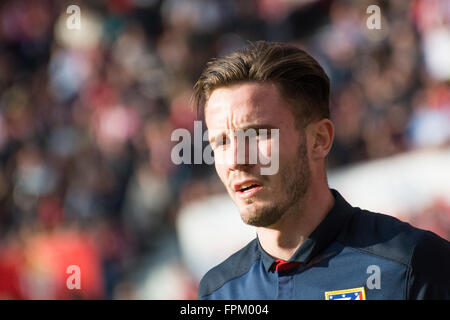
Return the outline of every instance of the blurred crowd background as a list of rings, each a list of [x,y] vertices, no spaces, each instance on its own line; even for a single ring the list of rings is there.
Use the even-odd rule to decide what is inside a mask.
[[[171,0],[37,1],[11,0],[0,3],[0,299],[89,299],[196,298],[197,282],[181,259],[175,223],[180,208],[193,201],[224,192],[212,165],[174,165],[170,159],[172,130],[179,128],[192,129],[196,116],[189,105],[193,85],[208,60],[240,48],[250,41],[263,40],[291,42],[307,50],[323,65],[332,82],[331,112],[337,128],[335,142],[329,160],[330,170],[424,148],[449,148],[450,137],[450,2],[446,0],[383,1],[227,0]],[[414,216],[411,223],[431,229],[450,240],[450,204],[442,201]],[[145,293],[141,285],[149,276],[170,284],[172,292]],[[366,8],[375,3],[381,8],[381,30],[368,30]],[[75,264],[81,267],[81,290],[68,290],[66,267]],[[71,14],[65,10],[74,3],[81,8],[81,29],[69,29],[66,23]],[[164,270],[155,275],[153,266],[168,256],[177,257]]]

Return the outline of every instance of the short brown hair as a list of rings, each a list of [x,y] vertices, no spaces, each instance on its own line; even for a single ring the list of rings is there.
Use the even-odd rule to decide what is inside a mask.
[[[197,112],[205,105],[213,91],[218,88],[242,82],[273,82],[278,86],[281,95],[293,108],[293,112],[302,125],[306,125],[312,120],[330,117],[329,106],[329,97],[330,85],[329,78],[316,60],[303,50],[292,45],[276,42],[257,41],[239,51],[230,54],[210,61],[195,84],[193,97]]]

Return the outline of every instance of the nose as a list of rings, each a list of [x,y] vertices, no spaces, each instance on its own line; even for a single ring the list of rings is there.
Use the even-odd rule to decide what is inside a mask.
[[[230,170],[237,170],[254,166],[257,162],[257,148],[255,140],[241,133],[236,133],[238,134],[234,134],[231,140],[231,145],[229,159],[230,161],[229,166]]]

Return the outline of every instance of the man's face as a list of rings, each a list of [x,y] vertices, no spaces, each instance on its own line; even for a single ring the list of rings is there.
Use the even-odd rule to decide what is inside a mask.
[[[209,139],[215,155],[215,167],[220,178],[239,210],[244,223],[260,227],[265,227],[275,224],[286,212],[298,209],[310,183],[311,174],[308,161],[305,135],[296,128],[296,122],[288,104],[280,95],[277,87],[272,83],[264,83],[248,82],[215,89],[207,102],[205,113],[205,118],[209,134]],[[278,152],[279,169],[274,175],[261,175],[261,167],[266,166],[259,163],[254,164],[237,162],[237,152],[238,144],[235,134],[236,130],[246,130],[251,128],[257,129],[279,129],[279,137],[276,142],[276,136],[268,134],[266,138],[260,136],[256,138],[258,150],[269,157],[276,148],[274,144],[278,143]],[[227,160],[218,162],[218,158]]]

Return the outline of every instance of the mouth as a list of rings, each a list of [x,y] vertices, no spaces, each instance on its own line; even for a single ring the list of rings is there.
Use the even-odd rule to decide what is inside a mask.
[[[234,187],[235,192],[238,198],[243,199],[247,199],[254,196],[255,194],[263,188],[263,185],[257,181],[243,181],[245,182],[235,184]]]

